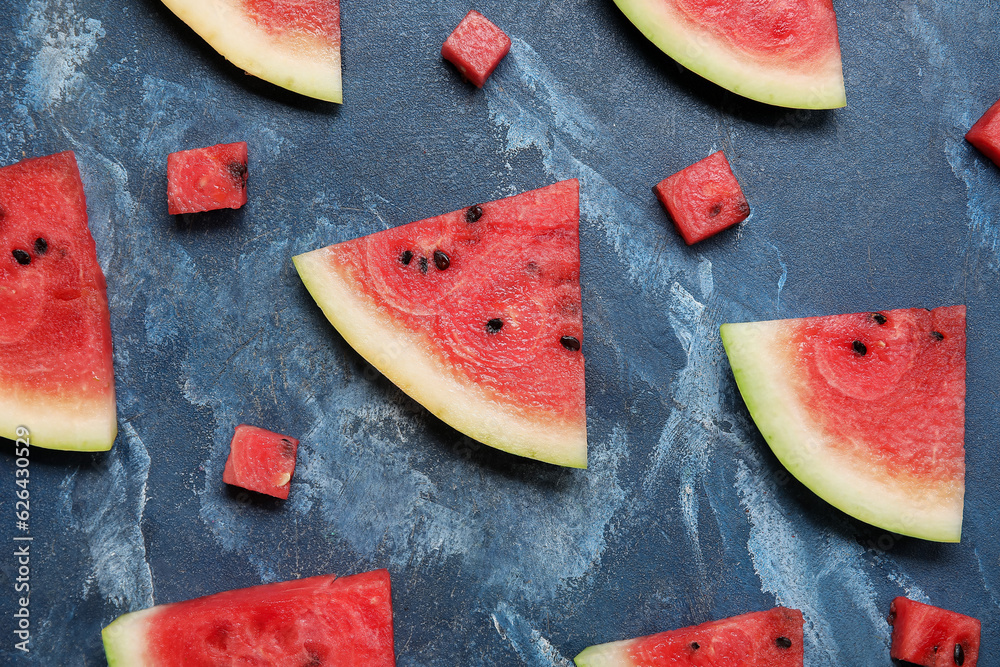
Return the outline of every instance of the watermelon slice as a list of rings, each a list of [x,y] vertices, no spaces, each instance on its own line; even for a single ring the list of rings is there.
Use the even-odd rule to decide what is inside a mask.
[[[340,578],[328,575],[234,590],[176,603],[160,605],[121,616],[101,631],[109,667],[221,667],[243,665],[336,665],[340,667],[392,667],[395,663],[394,655],[390,577],[385,569]]]
[[[227,484],[239,486],[246,489],[284,499],[288,497],[291,479],[295,468],[297,447],[299,443],[297,439],[257,427],[243,424],[236,427],[231,443],[229,456],[224,468],[223,481]]]
[[[616,4],[647,38],[686,68],[739,95],[777,106],[812,109],[844,107],[846,102],[836,18],[831,0],[760,0],[753,2],[720,2],[716,0],[615,0]]]
[[[987,110],[987,111],[970,129],[964,137],[997,165],[1000,166],[1000,99]]]
[[[964,492],[965,311],[964,305],[933,309],[906,309],[811,318],[722,325],[722,337],[737,383],[755,422],[779,460],[803,483],[821,497],[852,516],[895,533],[944,542],[960,540]]]
[[[481,89],[486,80],[509,50],[511,46],[511,40],[506,34],[481,14],[471,9],[442,45],[442,56],[454,65],[467,79]]]
[[[206,211],[227,208],[238,209],[247,202],[246,192],[248,151],[245,141],[170,153],[167,162],[168,188],[168,210],[171,215]]]
[[[65,152],[0,168],[0,369],[0,436],[15,440],[19,427],[27,428],[31,445],[55,449],[91,451],[110,449],[117,433],[111,330],[105,279],[97,260],[95,244],[89,230],[84,191],[74,153]]]
[[[399,387],[451,426],[488,445],[530,458],[573,467],[586,467],[586,425],[581,300],[579,280],[579,185],[575,179],[497,201],[485,203],[299,255],[293,261],[304,283],[328,318],[354,348]]]
[[[928,667],[975,667],[978,661],[981,629],[980,621],[971,617],[903,597],[896,597],[891,604],[888,622],[892,627],[891,658]]]
[[[670,215],[678,231],[688,245],[696,243],[744,220],[749,216],[750,208],[723,152],[719,151],[666,178],[654,187],[654,192]]]
[[[340,13],[339,0],[162,0],[164,4],[222,55],[246,72],[294,92],[330,102],[342,103]]]
[[[657,667],[661,666],[778,667],[803,667],[803,616],[799,610],[778,607],[767,611],[750,613],[703,624],[632,639],[590,646],[574,658],[577,667]]]

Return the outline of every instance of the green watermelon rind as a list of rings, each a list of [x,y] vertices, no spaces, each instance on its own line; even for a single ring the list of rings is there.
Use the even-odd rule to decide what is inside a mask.
[[[857,519],[894,533],[940,542],[960,542],[964,498],[943,488],[939,494],[924,487],[914,487],[881,471],[879,466],[841,454],[836,441],[829,437],[808,413],[789,379],[797,377],[800,372],[790,366],[790,357],[774,350],[782,346],[775,344],[788,324],[778,321],[722,324],[720,334],[739,390],[758,429],[782,465],[803,484],[824,500]]]
[[[574,658],[575,667],[635,667],[635,661],[629,657],[629,650],[638,640],[632,639],[608,642],[603,644],[593,645],[586,648]]]
[[[814,74],[790,71],[779,67],[765,67],[740,54],[708,31],[691,30],[686,24],[671,12],[670,3],[659,0],[615,0],[616,4],[631,22],[654,44],[669,56],[688,69],[732,92],[751,99],[776,106],[805,109],[832,109],[846,106],[846,94],[839,51]]]
[[[157,606],[122,615],[103,629],[101,634],[107,660],[109,667],[139,667],[145,665],[151,665],[152,661],[147,651],[146,634],[154,618],[165,606]]]
[[[98,400],[82,400],[74,405],[71,398],[58,399],[53,397],[34,395],[19,396],[16,389],[12,395],[0,398],[0,436],[11,440],[26,439],[32,446],[56,450],[89,452],[110,450],[117,435],[116,407],[114,391]],[[23,427],[29,432],[24,439],[18,429]]]
[[[248,73],[297,93],[329,102],[342,103],[342,83],[340,47],[333,48],[319,37],[284,39],[253,22],[230,0],[161,0],[165,5],[225,58]]]
[[[533,418],[501,404],[467,382],[461,382],[445,362],[428,352],[433,345],[426,335],[401,329],[388,316],[371,306],[349,287],[353,279],[337,272],[325,258],[328,250],[322,248],[293,257],[293,262],[304,284],[331,323],[357,352],[407,394],[453,428],[492,447],[518,455],[558,465],[579,468],[587,468],[586,424],[575,427],[553,423],[546,412]]]

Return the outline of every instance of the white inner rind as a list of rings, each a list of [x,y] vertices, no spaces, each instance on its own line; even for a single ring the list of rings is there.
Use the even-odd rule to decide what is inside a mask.
[[[341,59],[339,41],[335,47],[322,37],[297,33],[293,35],[275,34],[262,28],[246,16],[239,0],[162,0],[164,4],[221,54],[234,64],[249,73],[282,87],[304,95],[331,102],[342,103]]]
[[[105,451],[111,448],[117,433],[115,396],[113,390],[105,397],[96,400],[88,399],[73,401],[64,397],[58,399],[48,396],[34,396],[15,389],[11,394],[0,396],[0,436],[14,440],[19,438],[18,429],[23,427],[28,430],[27,440],[31,445],[49,449],[76,451]]]
[[[811,72],[796,72],[778,63],[773,68],[753,60],[707,30],[694,28],[689,18],[684,16],[667,0],[615,0],[616,4],[635,26],[653,43],[686,68],[733,92],[751,99],[777,106],[807,109],[828,109],[846,106],[846,96],[839,48],[831,51],[825,60],[815,63]]]
[[[147,650],[148,644],[146,636],[153,616],[161,612],[165,606],[158,606],[125,614],[114,621],[102,630],[102,638],[109,667],[155,667],[155,663]]]
[[[330,265],[327,249],[320,249],[292,258],[300,277],[329,320],[351,346],[401,389],[449,425],[471,437],[490,446],[518,455],[563,466],[585,468],[587,464],[586,424],[573,424],[545,415],[534,418],[489,396],[484,390],[459,377],[449,365],[433,353],[434,343],[426,333],[406,330],[359,295],[361,290],[353,287],[354,278]]]
[[[844,512],[865,522],[895,533],[941,542],[960,541],[965,483],[961,480],[937,485],[923,484],[919,479],[889,472],[874,458],[858,458],[858,447],[846,449],[815,420],[801,400],[792,380],[802,373],[792,366],[796,361],[782,343],[789,324],[778,321],[721,325],[721,335],[738,387],[759,430],[778,459],[797,479],[819,496]]]
[[[573,659],[577,667],[634,667],[637,663],[629,656],[629,651],[636,642],[635,638],[605,643],[588,647]]]

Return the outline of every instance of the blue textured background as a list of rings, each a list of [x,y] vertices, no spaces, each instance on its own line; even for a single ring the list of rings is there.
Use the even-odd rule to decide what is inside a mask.
[[[891,597],[903,594],[979,617],[984,623],[982,666],[1000,665],[1000,544],[996,519],[999,352],[994,341],[1000,264],[1000,171],[963,141],[963,133],[1000,95],[1000,8],[994,0],[836,0],[849,105],[829,113],[775,109],[737,98],[685,72],[645,41],[608,0],[484,0],[476,6],[512,36],[514,46],[482,91],[466,83],[439,56],[441,42],[469,8],[456,0],[343,2],[344,107],[297,97],[235,70],[155,0],[0,0],[0,164],[71,148],[77,153],[111,304],[121,434],[106,455],[32,451],[32,644],[27,659],[12,648],[14,456],[8,443],[0,460],[0,659],[4,664],[101,665],[100,628],[125,611],[262,582],[388,566],[393,576],[397,656],[400,666],[567,665],[584,646],[784,604],[805,612],[807,666],[889,665],[886,615]],[[355,354],[327,323],[296,276],[289,258],[295,253],[571,177],[581,178],[582,269],[591,468],[580,472],[523,460],[470,443],[415,405]],[[888,535],[833,510],[785,474],[757,433],[735,389],[717,334],[721,322],[957,303],[968,304],[967,499],[962,543],[942,545]],[[655,182],[717,149],[726,150],[754,212],[746,223],[690,249],[683,245],[650,190]],[[165,210],[165,160],[173,150],[240,140],[250,143],[249,203],[241,210],[171,218]],[[272,501],[227,488],[220,479],[233,427],[244,421],[301,437],[298,466],[288,502]]]

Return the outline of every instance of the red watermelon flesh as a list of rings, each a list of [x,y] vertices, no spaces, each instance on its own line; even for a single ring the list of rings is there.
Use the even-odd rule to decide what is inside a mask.
[[[796,108],[833,108],[845,106],[846,100],[835,11],[831,0],[756,0],[752,2],[720,2],[716,0],[615,0],[616,4],[644,35],[683,66],[733,92],[765,103]]]
[[[579,285],[578,182],[571,180],[505,199],[473,206],[297,256],[294,262],[306,286],[344,338],[397,385],[453,427],[489,445],[532,458],[577,467],[586,466],[586,426],[581,302]]]
[[[390,577],[385,569],[344,577],[320,576],[229,591],[177,603],[161,605],[123,615],[101,631],[109,667],[233,667],[251,665],[293,667],[316,665],[335,665],[339,667],[392,667],[395,663],[394,653]]]
[[[896,597],[891,604],[888,621],[892,628],[891,658],[905,661],[926,667],[975,667],[978,661],[981,629],[980,621],[971,617],[903,597]]]
[[[339,31],[334,31],[333,27],[340,26],[339,2],[330,0],[243,0],[243,6],[248,16],[256,24],[272,34],[279,34],[285,31],[293,32],[325,38],[339,45]]]
[[[933,309],[906,309],[766,322],[722,325],[722,337],[740,390],[757,425],[779,460],[804,484],[832,504],[859,519],[894,532],[937,541],[959,541],[961,531],[964,491],[965,306]]]
[[[1000,166],[1000,99],[971,127],[965,136],[966,139],[997,165]]]
[[[257,427],[242,424],[236,427],[230,448],[230,453],[224,469],[223,479],[225,483],[284,499],[288,497],[291,479],[295,468],[297,447],[299,443],[297,439]]]
[[[750,208],[723,152],[719,151],[662,180],[653,190],[670,215],[678,231],[688,245],[698,242],[742,221],[748,217]]]
[[[511,46],[511,40],[506,34],[481,14],[471,9],[442,45],[442,56],[454,65],[467,79],[480,88],[509,50]]]
[[[27,427],[31,444],[42,447],[71,450],[108,450],[117,432],[110,320],[105,280],[97,260],[95,244],[89,230],[84,191],[74,154],[66,152],[0,167],[0,373],[0,436],[15,439],[18,427]]]
[[[573,659],[578,667],[658,667],[662,666],[721,667],[803,667],[803,616],[799,610],[778,607],[767,611],[750,613],[699,625],[628,640],[617,641],[588,647]]]
[[[168,183],[168,210],[172,215],[230,208],[239,208],[247,202],[246,191],[248,151],[246,142],[238,142],[176,152],[168,155],[167,169]]]

